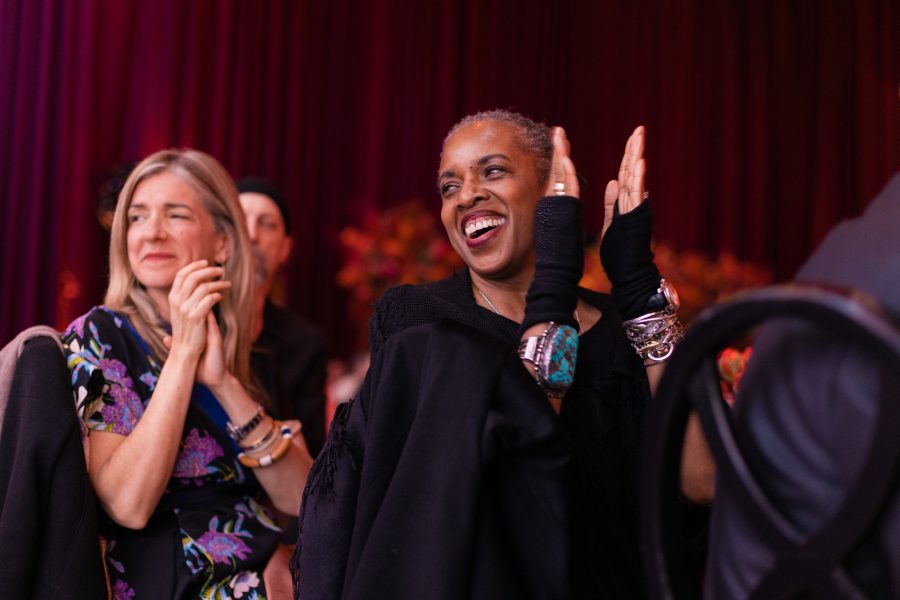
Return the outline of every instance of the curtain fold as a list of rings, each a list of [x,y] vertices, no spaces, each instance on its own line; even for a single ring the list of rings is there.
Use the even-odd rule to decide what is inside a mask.
[[[393,0],[389,2],[181,0],[0,0],[0,237],[0,343],[37,321],[61,326],[102,299],[107,271],[107,238],[95,219],[98,186],[114,166],[168,146],[193,146],[215,155],[236,176],[254,174],[268,177],[284,188],[294,214],[296,252],[287,274],[289,304],[326,328],[339,354],[349,352],[343,293],[333,283],[340,264],[339,230],[371,212],[421,197],[436,214],[440,208],[434,182],[441,141],[450,125],[470,111],[507,106],[568,129],[576,165],[589,182],[584,198],[590,229],[599,231],[604,183],[615,175],[627,135],[640,122],[648,126],[647,156],[658,238],[680,249],[729,252],[772,268],[778,278],[788,278],[837,220],[858,214],[900,164],[900,3],[896,0],[841,2],[619,0],[571,2],[499,0]]]

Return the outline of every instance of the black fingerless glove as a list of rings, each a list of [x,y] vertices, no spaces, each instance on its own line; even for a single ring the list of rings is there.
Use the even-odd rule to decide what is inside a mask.
[[[612,285],[612,294],[615,304],[625,320],[632,319],[645,313],[646,302],[658,291],[661,278],[654,261],[654,256],[650,246],[652,231],[652,214],[649,201],[645,200],[636,208],[625,214],[620,214],[616,203],[612,222],[601,242],[600,256],[603,267]]]
[[[577,302],[577,286],[582,276],[584,265],[583,232],[581,226],[581,203],[579,199],[569,196],[553,196],[541,198],[535,214],[534,242],[536,265],[534,278],[528,290],[524,319],[520,327],[520,335],[536,323],[551,322],[577,327],[573,315]]]

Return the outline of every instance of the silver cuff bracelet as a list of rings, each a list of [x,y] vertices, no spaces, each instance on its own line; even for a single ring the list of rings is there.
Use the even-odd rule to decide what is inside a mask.
[[[622,323],[626,336],[631,344],[647,366],[660,363],[669,358],[678,342],[682,339],[684,331],[683,326],[675,313],[665,310],[661,310],[640,316]]]

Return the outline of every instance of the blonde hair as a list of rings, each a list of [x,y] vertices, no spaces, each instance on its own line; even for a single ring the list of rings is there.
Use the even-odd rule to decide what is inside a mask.
[[[192,149],[168,149],[150,155],[135,167],[125,182],[120,193],[111,229],[110,248],[110,280],[104,301],[107,306],[128,316],[138,333],[145,339],[156,358],[163,363],[169,355],[162,338],[167,335],[160,314],[149,295],[132,271],[127,248],[128,212],[136,190],[141,183],[162,173],[172,173],[193,188],[212,218],[216,232],[226,234],[230,250],[224,264],[224,278],[233,284],[223,292],[223,298],[217,305],[227,368],[261,402],[265,399],[250,368],[249,350],[252,342],[254,279],[254,262],[245,220],[240,207],[236,186],[224,167],[211,155]]]

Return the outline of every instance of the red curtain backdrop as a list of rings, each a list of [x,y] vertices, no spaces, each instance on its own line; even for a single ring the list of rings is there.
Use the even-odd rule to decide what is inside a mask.
[[[441,140],[449,126],[468,111],[507,106],[568,129],[577,166],[590,183],[584,195],[590,226],[599,230],[604,183],[615,174],[625,140],[637,123],[648,125],[649,182],[657,215],[656,237],[679,249],[729,252],[772,268],[778,278],[788,277],[837,220],[858,214],[900,164],[900,7],[897,0],[745,1],[706,0],[648,1],[398,0],[394,1],[206,0],[0,0],[0,239],[0,344],[28,325],[40,322],[61,326],[101,300],[107,278],[106,236],[95,219],[97,188],[113,166],[168,146],[194,146],[217,156],[235,176],[258,173],[284,187],[294,213],[296,252],[288,273],[290,304],[326,329],[340,354],[350,336],[344,317],[344,297],[333,281],[340,262],[337,232],[369,212],[419,197],[438,211],[435,177]]]

